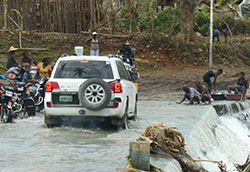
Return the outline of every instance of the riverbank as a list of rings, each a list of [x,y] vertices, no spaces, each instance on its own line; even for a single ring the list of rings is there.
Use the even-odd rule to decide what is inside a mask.
[[[175,101],[178,99],[182,98],[183,94],[182,87],[185,86],[190,86],[194,87],[194,82],[199,81],[204,84],[202,78],[205,73],[209,70],[207,66],[199,66],[201,67],[195,66],[176,66],[176,68],[168,67],[158,71],[141,72],[139,82],[139,99],[144,100],[170,100]],[[216,69],[222,68],[224,72],[217,78],[216,87],[218,90],[226,92],[228,85],[234,85],[237,81],[239,77],[239,72],[244,71],[246,75],[246,78],[250,78],[250,73],[245,66],[231,67],[230,68],[218,65],[213,68]]]

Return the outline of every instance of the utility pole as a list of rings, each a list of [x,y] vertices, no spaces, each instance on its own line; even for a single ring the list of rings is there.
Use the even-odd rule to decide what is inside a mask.
[[[214,0],[209,0],[211,1],[210,4],[210,40],[209,55],[209,68],[211,68],[213,64],[213,54],[212,56],[213,50],[213,8]]]

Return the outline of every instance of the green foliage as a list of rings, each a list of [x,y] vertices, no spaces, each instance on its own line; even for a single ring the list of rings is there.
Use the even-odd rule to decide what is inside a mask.
[[[160,32],[168,31],[169,29],[173,27],[174,31],[178,33],[180,31],[180,27],[178,15],[179,10],[176,4],[176,6],[172,7],[166,7],[162,10],[156,11],[155,3],[150,1],[151,0],[147,0],[141,3],[144,3],[139,5],[138,5],[135,11],[134,17],[136,28],[141,31],[151,31],[152,19],[152,15],[153,17],[154,27],[155,31]],[[130,10],[126,7],[123,6],[121,10],[121,17],[117,25],[117,29],[124,29],[129,30],[130,22]]]
[[[233,31],[239,33],[245,34],[250,33],[250,19],[246,20],[247,19],[236,19],[234,22],[234,24]]]
[[[168,31],[169,29],[173,27],[175,32],[180,32],[180,29],[179,18],[176,16],[179,10],[171,7],[168,7],[158,13],[154,20],[155,29],[160,32]]]
[[[209,29],[210,21],[210,14],[207,8],[205,8],[204,11],[201,11],[197,9],[196,10],[194,14],[194,29],[195,31],[200,33],[204,36],[207,35]]]
[[[16,9],[11,9],[11,11],[16,12],[21,19],[23,19],[23,17],[21,13]]]
[[[250,54],[250,42],[246,42],[248,43],[244,43],[246,44],[244,45],[246,54],[250,55],[248,54]]]

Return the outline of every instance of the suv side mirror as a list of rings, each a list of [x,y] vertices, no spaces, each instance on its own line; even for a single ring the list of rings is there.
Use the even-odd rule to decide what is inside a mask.
[[[139,73],[131,73],[131,80],[134,81],[138,80],[139,78]]]

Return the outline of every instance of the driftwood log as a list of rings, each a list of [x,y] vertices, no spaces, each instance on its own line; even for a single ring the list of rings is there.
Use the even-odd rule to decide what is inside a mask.
[[[249,154],[245,163],[246,164],[241,165],[237,164],[235,166],[239,172],[250,172],[250,154]]]
[[[157,125],[147,127],[143,134],[141,132],[140,140],[148,141],[151,145],[151,148],[152,152],[156,153],[160,153],[164,152],[166,156],[170,156],[178,161],[181,167],[184,172],[207,172],[209,171],[205,169],[200,165],[195,162],[202,161],[217,163],[219,167],[222,172],[226,172],[226,165],[221,161],[198,160],[193,160],[191,156],[186,153],[185,147],[184,138],[180,132],[175,130],[175,127],[168,127],[164,126],[162,123]],[[156,129],[160,129],[156,132],[154,130]],[[160,149],[161,151],[158,150]]]

